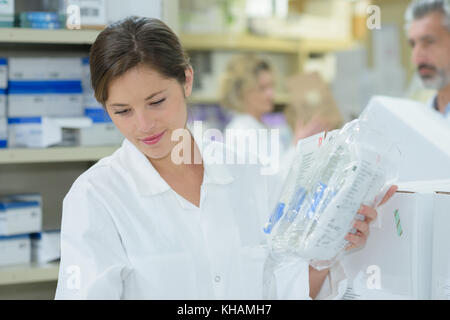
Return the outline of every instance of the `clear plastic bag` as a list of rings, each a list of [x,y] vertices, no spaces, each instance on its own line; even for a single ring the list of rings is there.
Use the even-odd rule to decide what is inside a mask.
[[[375,206],[388,189],[396,180],[399,155],[398,149],[381,133],[366,125],[365,121],[355,120],[346,124],[340,131],[336,130],[327,134],[320,134],[299,142],[295,159],[279,201],[264,231],[268,234],[271,253],[275,259],[282,260],[287,256],[297,256],[309,261],[312,266],[319,270],[330,266],[337,261],[348,243],[344,238],[350,232],[355,232],[352,227],[356,219],[364,219],[357,212],[361,204]]]

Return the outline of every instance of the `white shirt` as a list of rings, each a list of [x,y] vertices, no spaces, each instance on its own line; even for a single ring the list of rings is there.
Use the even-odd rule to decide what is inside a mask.
[[[429,100],[428,104],[429,108],[433,109],[434,110],[440,114],[446,119],[450,121],[450,102],[449,102],[444,110],[444,114],[440,113],[437,108],[437,93],[433,98]]]
[[[56,295],[56,299],[260,299],[264,297],[286,299],[307,299],[309,290],[308,277],[308,264],[300,259],[273,272],[275,281],[270,293],[263,293],[263,274],[268,255],[262,228],[270,211],[270,192],[266,177],[259,174],[258,165],[221,165],[204,163],[204,175],[199,208],[177,194],[160,176],[145,156],[126,139],[121,147],[112,155],[101,160],[77,179],[64,199],[61,236],[61,261]],[[332,284],[343,279],[337,276]],[[222,145],[214,142],[214,147]]]

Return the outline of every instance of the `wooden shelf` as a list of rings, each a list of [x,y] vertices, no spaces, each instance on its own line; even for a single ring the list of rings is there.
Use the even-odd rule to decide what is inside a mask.
[[[63,162],[95,161],[111,154],[120,146],[107,146],[103,147],[60,147],[37,149],[0,149],[0,164],[36,163]]]
[[[300,51],[304,52],[313,53],[320,53],[333,51],[349,49],[357,43],[351,39],[344,40],[324,39],[320,39],[314,40],[306,39],[301,41],[300,46]]]
[[[0,267],[0,285],[6,285],[19,284],[39,282],[54,281],[58,279],[59,266],[59,262],[53,262],[51,263],[43,264],[39,264],[35,263],[24,265],[17,265]]]
[[[219,103],[219,99],[218,97],[210,96],[205,96],[196,94],[189,97],[188,102],[188,103],[193,104],[217,104]],[[273,101],[277,104],[287,104],[288,102],[288,98],[289,98],[287,94],[277,94],[275,97],[275,101]]]
[[[18,28],[0,28],[0,43],[23,43],[46,44],[75,44],[79,45],[86,44],[88,45],[93,43],[100,32],[99,30],[72,30],[64,29],[46,30],[40,29]]]
[[[296,54],[299,52],[299,41],[278,39],[246,34],[242,35],[234,35],[230,34],[216,35],[203,34],[189,35],[180,35],[181,42],[186,50],[231,50],[254,51],[259,51]]]

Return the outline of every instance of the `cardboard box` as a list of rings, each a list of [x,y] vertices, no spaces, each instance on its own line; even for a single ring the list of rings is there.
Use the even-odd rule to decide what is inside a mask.
[[[29,235],[18,235],[14,236],[10,236],[6,237],[4,236],[0,236],[0,266],[3,266],[19,264],[29,264],[31,261],[31,241]]]
[[[44,263],[54,261],[60,259],[61,255],[60,242],[60,230],[53,231],[46,231],[38,233],[31,234],[31,258],[33,262]]]
[[[32,201],[30,200],[26,201],[8,196],[0,199],[0,236],[6,236],[38,232],[42,229],[42,213],[41,202],[36,200]]]
[[[360,117],[364,121],[375,130],[389,139],[399,148],[401,155],[399,170],[399,181],[406,181],[450,179],[450,125],[443,117],[423,104],[409,100],[377,96],[372,98]]]
[[[314,116],[318,115],[327,120],[327,129],[330,130],[339,128],[342,123],[342,117],[334,99],[330,89],[317,72],[298,75],[290,78],[287,84],[290,96],[289,106],[286,110],[286,117],[292,129],[294,129],[297,119],[299,119],[305,124],[309,122]]]
[[[430,299],[432,290],[432,273],[433,245],[433,217],[439,214],[441,210],[436,201],[436,191],[442,189],[450,191],[450,181],[440,181],[400,183],[398,192],[384,205],[378,208],[378,219],[371,224],[371,233],[365,246],[346,254],[342,261],[349,280],[349,287],[343,299]],[[450,208],[450,195],[441,198],[443,208]]]

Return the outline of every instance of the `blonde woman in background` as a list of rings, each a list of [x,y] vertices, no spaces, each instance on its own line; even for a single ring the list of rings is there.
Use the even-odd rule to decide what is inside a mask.
[[[254,54],[241,54],[233,57],[228,64],[222,80],[221,97],[221,102],[222,106],[233,111],[234,116],[229,124],[227,125],[226,130],[235,130],[248,129],[257,130],[270,128],[262,122],[263,115],[273,112],[274,108],[275,86],[275,76],[271,66],[267,61]],[[317,117],[305,125],[299,120],[294,120],[296,124],[293,132],[287,125],[281,129],[289,132],[289,142],[281,138],[281,134],[279,141],[279,156],[280,170],[278,170],[277,177],[283,181],[287,174],[294,155],[295,147],[297,141],[325,130],[327,125],[321,118]],[[270,148],[270,136],[268,135],[268,142],[267,144]],[[264,156],[259,152],[258,157]]]

